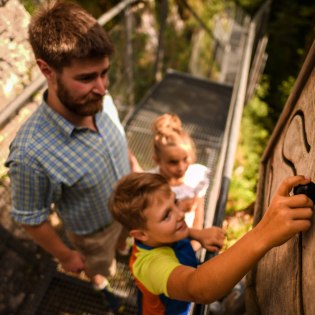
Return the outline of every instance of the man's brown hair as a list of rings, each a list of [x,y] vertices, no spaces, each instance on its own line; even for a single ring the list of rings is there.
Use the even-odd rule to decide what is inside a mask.
[[[70,65],[73,59],[98,58],[109,56],[113,53],[113,46],[105,30],[97,23],[96,19],[77,4],[70,2],[55,1],[44,5],[33,15],[29,27],[29,39],[36,59],[42,59],[53,68],[57,70],[62,70],[64,66]]]
[[[132,173],[119,180],[111,196],[109,203],[109,208],[115,219],[129,230],[141,228],[146,228],[146,218],[143,212],[151,205],[153,198],[157,197],[162,198],[171,194],[171,189],[166,179],[161,174],[143,173]]]

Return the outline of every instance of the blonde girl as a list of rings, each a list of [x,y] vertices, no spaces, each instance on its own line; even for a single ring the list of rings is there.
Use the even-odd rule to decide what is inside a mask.
[[[167,113],[156,118],[151,126],[154,134],[153,139],[153,145],[154,149],[153,158],[157,165],[154,169],[150,170],[149,172],[162,174],[168,181],[178,200],[179,205],[185,212],[185,220],[188,226],[199,229],[203,229],[204,219],[204,197],[209,184],[209,169],[203,165],[195,163],[196,157],[196,152],[194,142],[185,130],[183,130],[182,123],[179,117],[174,114]],[[194,242],[193,246],[196,251],[200,247],[200,243]]]

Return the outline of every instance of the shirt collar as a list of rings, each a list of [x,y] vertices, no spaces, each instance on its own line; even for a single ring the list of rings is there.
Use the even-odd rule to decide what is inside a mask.
[[[140,241],[139,240],[135,240],[135,245],[139,247],[147,250],[151,250],[155,248],[159,248],[157,247],[153,247],[149,245],[144,244]],[[182,240],[174,242],[175,243],[167,244],[166,244],[158,247],[164,247],[164,246],[168,247],[175,248],[180,244],[186,240],[189,240],[187,239],[182,239]]]
[[[48,92],[47,89],[44,93],[43,98],[43,110],[44,112],[49,118],[60,130],[65,136],[70,137],[75,130],[78,130],[87,129],[82,127],[77,127],[70,122],[61,115],[51,108],[46,101]],[[101,113],[97,113],[95,118],[97,126],[99,121]]]

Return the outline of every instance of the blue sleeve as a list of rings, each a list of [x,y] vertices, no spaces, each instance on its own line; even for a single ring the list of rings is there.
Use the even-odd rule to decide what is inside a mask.
[[[35,170],[28,166],[20,163],[14,162],[10,163],[9,176],[11,181],[12,197],[12,211],[11,213],[14,220],[20,223],[28,225],[37,225],[47,220],[51,210],[51,205],[53,201],[54,190],[51,182],[48,177],[43,174],[39,171]]]

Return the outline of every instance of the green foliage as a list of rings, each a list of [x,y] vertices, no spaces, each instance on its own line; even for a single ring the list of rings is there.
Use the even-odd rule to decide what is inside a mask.
[[[133,60],[129,61],[132,65],[135,79],[134,84],[135,103],[139,102],[143,96],[152,85],[154,82],[154,71],[153,67],[155,59],[155,55],[146,50],[146,45],[150,40],[149,35],[138,30],[137,32],[134,32],[132,40],[133,42]],[[122,24],[114,26],[110,33],[111,38],[115,45],[115,53],[111,60],[111,70],[109,74],[110,78],[110,89],[115,99],[126,105],[127,93],[127,87],[128,83],[126,79],[126,70],[124,54],[126,50],[126,42],[124,28]]]
[[[252,228],[252,221],[249,217],[248,215],[244,215],[241,217],[237,217],[236,215],[233,221],[235,222],[228,222],[228,223],[225,229],[226,234],[226,238],[224,244],[223,251],[229,248],[236,242],[245,234]]]
[[[314,38],[314,26],[315,4],[304,1],[302,5],[299,0],[278,0],[272,2],[271,13],[268,29],[269,35],[269,40],[267,48],[268,58],[264,78],[254,98],[246,105],[243,115],[240,137],[230,189],[227,212],[244,209],[254,202],[256,198],[256,188],[259,172],[259,161],[269,137],[288,98],[305,57],[307,50]],[[236,0],[235,2],[248,12],[255,13],[263,1]]]
[[[267,27],[267,31],[269,39],[267,47],[268,57],[264,73],[269,78],[269,88],[263,99],[269,106],[269,111],[272,121],[271,128],[275,125],[286,101],[290,91],[289,87],[291,87],[300,70],[305,58],[308,49],[314,39],[315,28],[314,27],[315,5],[314,1],[286,0],[279,0],[275,1],[271,1],[270,15]],[[253,16],[266,0],[235,0],[231,2],[234,2]]]
[[[193,15],[180,1],[169,0],[168,16],[163,35],[163,45],[164,51],[163,58],[162,77],[168,69],[173,69],[184,72],[189,72],[189,63],[192,47],[192,39],[195,33],[200,31],[203,28]],[[153,42],[152,37],[141,28],[141,18],[145,12],[149,11],[154,21],[154,25],[158,37],[160,28],[160,6],[158,2],[152,3],[147,3],[141,10],[135,11],[134,22],[133,45],[133,70],[135,79],[134,83],[135,103],[139,102],[147,91],[151,88],[155,81],[154,64],[155,66],[157,47],[152,50]],[[120,22],[115,25],[111,30],[110,34],[116,48],[116,52],[112,60],[112,70],[110,74],[110,89],[115,99],[121,100],[121,103],[125,103],[126,94],[126,83],[124,52],[126,51],[123,21],[121,17]],[[212,28],[212,16],[224,8],[222,1],[216,0],[212,1],[212,7],[207,1],[199,0],[191,3],[192,8],[200,17],[207,27]],[[204,71],[204,76],[209,77],[211,74],[211,52],[212,38],[207,32],[203,38],[198,56],[199,65]],[[152,49],[147,49],[148,44]]]
[[[191,31],[189,28],[185,28],[183,31],[179,32],[170,24],[166,29],[164,37],[165,45],[165,49],[166,53],[164,59],[164,73],[169,68],[175,69],[179,71],[188,72],[189,57],[191,52],[191,45],[187,45],[187,36],[191,41],[190,35],[191,37]]]
[[[39,4],[39,2],[35,0],[21,0],[21,3],[30,14],[32,15],[36,8]]]
[[[258,10],[261,5],[266,1],[264,0],[236,0],[232,2],[234,2],[239,6],[243,8],[246,11],[251,14],[252,14]]]
[[[279,88],[279,98],[280,102],[284,105],[286,102],[290,94],[291,90],[292,89],[295,82],[295,78],[293,76],[289,76],[287,79],[280,83]]]
[[[245,107],[241,124],[240,137],[236,156],[235,165],[231,182],[227,207],[227,213],[242,210],[255,201],[256,197],[256,189],[259,172],[259,164],[262,154],[270,135],[268,127],[271,123],[268,115],[269,113],[268,105],[260,99],[265,95],[268,88],[268,85],[266,81],[262,81],[255,96],[251,99]]]
[[[269,105],[271,109],[270,113],[275,124],[290,92],[289,88],[301,69],[307,50],[314,38],[314,27],[315,3],[309,3],[305,0],[302,5],[298,0],[278,0],[272,2],[272,6],[270,20],[268,29],[269,33],[269,42],[267,47],[268,57],[265,72],[268,76],[270,81],[269,89],[264,99]]]
[[[109,10],[120,2],[122,1],[120,0],[108,0],[104,1],[100,0],[74,0],[78,3],[84,8],[97,18]]]

